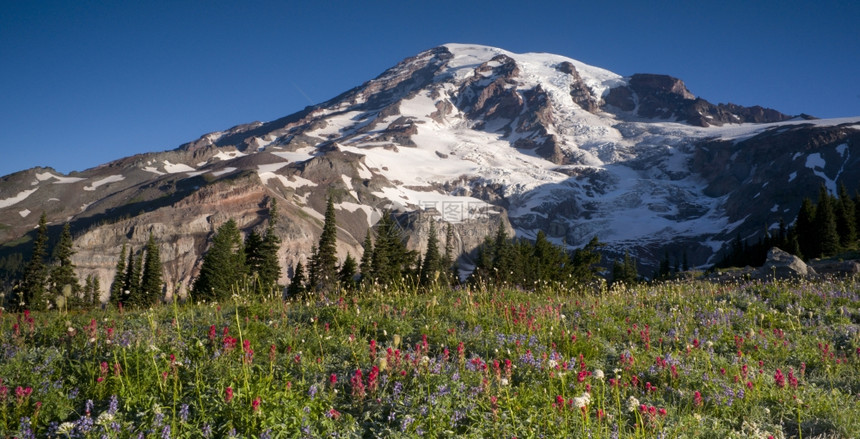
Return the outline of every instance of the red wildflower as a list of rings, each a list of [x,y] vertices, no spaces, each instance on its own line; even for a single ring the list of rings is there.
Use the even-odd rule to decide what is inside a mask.
[[[703,402],[703,399],[701,393],[698,391],[696,391],[694,395],[694,404],[697,406],[702,406]]]
[[[225,390],[225,402],[229,403],[232,399],[233,399],[234,395],[232,387],[227,387]]]
[[[258,395],[252,402],[252,411],[256,412],[258,410],[261,403],[261,399]]]

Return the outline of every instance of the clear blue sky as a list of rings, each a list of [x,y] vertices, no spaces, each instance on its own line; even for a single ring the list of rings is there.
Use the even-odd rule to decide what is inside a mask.
[[[35,166],[50,166],[62,172],[84,169],[135,153],[172,149],[203,134],[247,122],[276,119],[332,97],[375,76],[406,57],[447,42],[486,44],[517,52],[552,52],[625,75],[636,73],[662,73],[682,78],[693,93],[711,101],[771,107],[788,114],[808,113],[820,117],[860,116],[860,2],[853,0],[791,1],[516,1],[282,1],[56,1],[0,0],[0,176]]]

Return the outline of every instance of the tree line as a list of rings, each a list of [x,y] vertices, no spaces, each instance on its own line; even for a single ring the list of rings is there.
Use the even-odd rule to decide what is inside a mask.
[[[854,198],[850,197],[844,185],[840,185],[837,195],[831,194],[824,186],[820,186],[817,203],[804,197],[796,219],[789,228],[781,219],[778,230],[772,231],[766,228],[757,241],[752,243],[737,236],[728,253],[715,267],[744,266],[760,266],[764,264],[768,250],[773,247],[778,247],[805,260],[834,256],[842,252],[857,249],[858,231],[860,227],[860,194],[855,194]]]
[[[70,224],[64,224],[58,242],[50,253],[48,247],[49,240],[46,215],[43,211],[39,221],[31,257],[25,266],[21,282],[13,286],[11,295],[8,299],[9,308],[13,311],[86,308],[98,304],[101,287],[97,276],[88,275],[82,286],[77,276],[72,259],[74,253]]]

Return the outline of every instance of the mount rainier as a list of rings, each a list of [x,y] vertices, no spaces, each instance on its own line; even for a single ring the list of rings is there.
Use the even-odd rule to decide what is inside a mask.
[[[45,211],[54,232],[67,221],[75,233],[75,262],[81,277],[94,273],[108,286],[123,242],[139,249],[152,232],[161,244],[168,292],[185,290],[196,275],[209,236],[230,217],[246,231],[266,221],[265,201],[277,198],[283,220],[278,225],[284,244],[280,253],[286,283],[294,262],[306,260],[320,232],[327,194],[337,200],[339,255],[361,255],[361,241],[384,208],[394,208],[413,248],[422,248],[430,220],[453,223],[463,266],[470,264],[468,254],[502,221],[519,237],[532,238],[542,229],[556,242],[578,248],[596,235],[613,255],[629,249],[645,266],[652,266],[665,255],[687,254],[692,265],[710,265],[736,236],[753,240],[782,221],[793,221],[804,197],[815,198],[821,184],[833,191],[842,183],[852,192],[860,187],[860,117],[823,120],[804,115],[791,116],[766,108],[711,103],[694,95],[681,80],[666,75],[638,74],[626,77],[561,56],[541,53],[518,54],[491,47],[450,43],[408,58],[369,81],[330,100],[271,122],[256,122],[205,135],[173,150],[136,155],[66,176],[49,168],[34,168],[0,178],[0,257],[27,253],[40,212]]]

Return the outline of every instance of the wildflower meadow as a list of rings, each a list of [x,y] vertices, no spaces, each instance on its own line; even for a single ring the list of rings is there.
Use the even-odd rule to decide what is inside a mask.
[[[200,437],[299,438],[335,437],[664,438],[847,438],[860,436],[860,279],[720,284],[693,281],[631,286],[564,288],[547,285],[531,290],[472,287],[459,289],[364,286],[359,290],[283,300],[279,297],[250,298],[240,293],[226,303],[175,303],[134,311],[112,308],[80,312],[2,313],[0,317],[0,435],[5,437],[118,438],[196,438]]]

